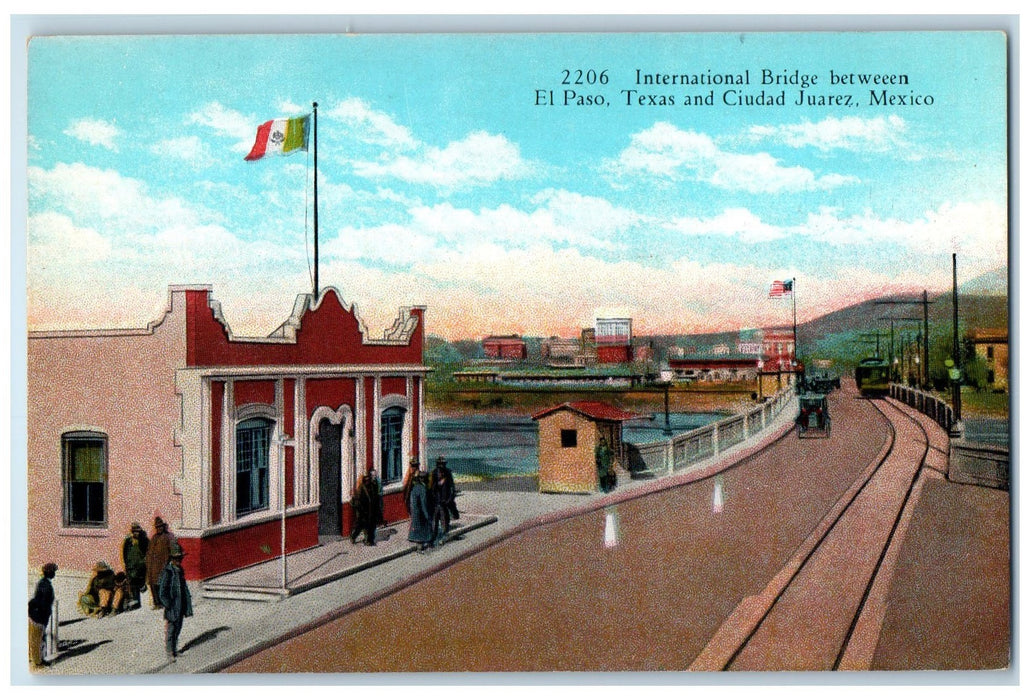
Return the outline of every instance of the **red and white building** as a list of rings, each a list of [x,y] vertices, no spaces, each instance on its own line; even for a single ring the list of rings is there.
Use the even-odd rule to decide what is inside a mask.
[[[632,344],[632,320],[628,318],[597,318],[595,324],[595,340],[597,351],[597,362],[604,364],[611,364],[632,362],[634,358]]]
[[[271,335],[255,339],[234,336],[208,286],[172,286],[164,315],[143,329],[30,332],[28,340],[28,556],[33,565],[53,560],[65,571],[88,571],[97,560],[120,561],[120,545],[134,520],[150,531],[154,516],[164,518],[187,554],[184,564],[189,579],[202,579],[280,555],[280,520],[285,509],[288,552],[313,546],[322,538],[348,534],[352,519],[349,500],[358,476],[372,466],[382,480],[387,520],[406,519],[401,493],[403,472],[411,458],[426,459],[424,381],[428,368],[423,365],[424,307],[405,308],[382,338],[372,340],[354,310],[344,305],[336,289],[298,296],[292,315]]]
[[[764,357],[764,371],[770,372],[779,371],[794,371],[796,362],[794,333],[791,328],[775,328],[762,330],[762,349]]]

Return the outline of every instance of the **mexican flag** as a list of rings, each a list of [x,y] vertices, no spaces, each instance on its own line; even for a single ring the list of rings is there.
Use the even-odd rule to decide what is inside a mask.
[[[258,127],[255,143],[245,160],[250,161],[257,160],[267,155],[287,155],[300,150],[307,151],[310,129],[310,114],[294,118],[283,118],[268,121]]]

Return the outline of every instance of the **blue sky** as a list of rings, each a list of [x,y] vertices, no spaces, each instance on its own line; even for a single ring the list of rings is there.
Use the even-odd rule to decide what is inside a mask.
[[[600,315],[630,315],[637,333],[682,333],[788,323],[790,302],[767,299],[771,281],[796,276],[800,321],[882,293],[938,292],[951,287],[951,252],[958,252],[960,283],[1007,266],[1007,165],[1005,37],[998,33],[920,33],[248,36],[41,38],[29,47],[27,272],[29,329],[144,325],[160,313],[170,284],[210,283],[235,334],[267,335],[289,314],[296,294],[310,290],[312,153],[244,162],[261,121],[306,113],[318,101],[320,283],[337,288],[376,336],[389,326],[401,305],[427,305],[427,332],[457,338],[506,333],[573,335]],[[750,74],[749,94],[786,92],[784,106],[731,106],[722,101],[726,86],[636,86],[636,70],[674,74]],[[829,85],[830,72],[905,75],[910,85],[888,88],[888,94],[932,97],[933,105],[870,105],[869,87]],[[538,89],[562,101],[564,70],[594,70],[595,83],[576,90],[606,97],[605,106],[536,106]],[[853,106],[795,106],[798,85],[761,85],[762,70],[781,76],[816,75],[805,96],[852,95]],[[627,89],[674,97],[675,106],[626,105]],[[683,96],[713,93],[715,105],[683,106]]]

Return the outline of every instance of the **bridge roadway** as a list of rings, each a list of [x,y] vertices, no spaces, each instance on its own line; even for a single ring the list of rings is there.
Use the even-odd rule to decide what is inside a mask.
[[[719,475],[628,500],[611,507],[529,529],[440,570],[421,581],[253,655],[225,669],[232,672],[376,672],[749,670],[909,668],[995,668],[1006,665],[1008,644],[1007,538],[977,574],[991,580],[993,600],[980,633],[987,641],[970,652],[927,658],[880,643],[882,630],[923,629],[913,622],[942,591],[919,590],[920,581],[909,581],[907,618],[890,613],[891,576],[903,554],[899,534],[912,522],[913,486],[925,457],[929,474],[944,467],[940,436],[926,420],[911,418],[888,402],[861,400],[850,385],[830,396],[834,430],[830,438],[799,440],[793,432]],[[980,515],[993,518],[991,536],[1007,535],[1007,494],[980,500]],[[968,608],[979,602],[968,596],[947,601]],[[715,508],[715,483],[722,485],[723,508]],[[902,655],[910,665],[894,665]]]

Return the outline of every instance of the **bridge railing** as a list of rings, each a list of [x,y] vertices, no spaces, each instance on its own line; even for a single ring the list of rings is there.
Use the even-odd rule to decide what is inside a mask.
[[[912,387],[898,384],[890,384],[890,396],[901,402],[918,410],[932,419],[944,430],[950,431],[954,424],[954,409],[949,405],[938,395]]]
[[[796,392],[789,386],[766,400],[716,422],[663,440],[642,444],[626,444],[630,471],[648,470],[657,474],[665,474],[688,469],[718,455],[739,444],[766,431],[786,408],[792,407],[796,410]]]

